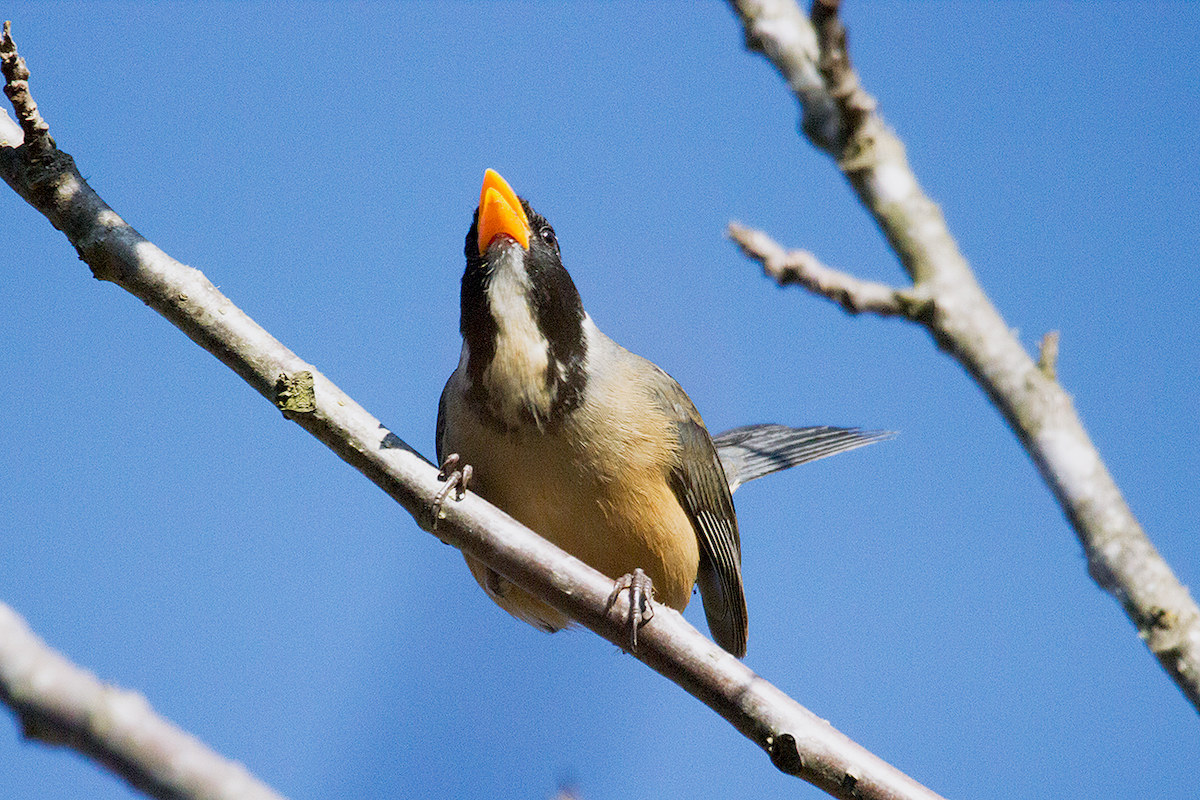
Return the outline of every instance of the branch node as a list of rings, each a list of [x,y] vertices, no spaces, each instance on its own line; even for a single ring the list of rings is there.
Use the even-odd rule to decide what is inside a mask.
[[[311,413],[316,410],[316,403],[313,372],[308,371],[300,371],[291,374],[283,373],[279,375],[275,385],[276,394],[275,403],[286,419],[292,419],[298,414]]]
[[[1039,347],[1038,369],[1049,379],[1054,382],[1057,378],[1056,368],[1059,351],[1059,343],[1060,335],[1058,331],[1049,331],[1044,335]]]
[[[773,765],[783,773],[791,775],[800,775],[804,768],[803,759],[799,751],[794,736],[788,733],[783,733],[768,739],[768,746],[769,754]]]

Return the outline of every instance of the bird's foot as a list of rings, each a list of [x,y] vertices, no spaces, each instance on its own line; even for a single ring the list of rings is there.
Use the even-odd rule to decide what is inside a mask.
[[[473,471],[472,465],[466,464],[460,465],[461,459],[457,452],[447,456],[439,471],[438,479],[445,482],[443,486],[434,497],[432,504],[433,527],[436,531],[438,521],[444,518],[444,505],[447,498],[454,492],[454,501],[461,500],[465,494]]]
[[[635,568],[632,574],[627,574],[616,580],[606,605],[606,610],[611,611],[617,599],[623,591],[629,591],[630,597],[628,619],[630,642],[630,652],[636,653],[638,629],[653,617],[652,595],[653,589],[651,578],[640,568]]]

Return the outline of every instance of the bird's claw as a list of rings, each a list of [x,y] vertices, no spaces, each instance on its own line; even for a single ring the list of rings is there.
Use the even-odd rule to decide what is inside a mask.
[[[640,627],[652,619],[654,614],[652,602],[653,585],[649,576],[640,568],[635,568],[632,574],[627,574],[616,580],[612,591],[607,601],[606,610],[611,610],[621,593],[628,590],[630,594],[628,621],[631,653],[637,653],[637,634]]]
[[[436,531],[438,521],[444,518],[444,505],[447,498],[454,492],[454,501],[463,499],[473,472],[472,466],[468,464],[460,465],[461,459],[457,453],[453,453],[447,456],[438,473],[438,479],[445,483],[435,495],[432,502],[433,527]]]

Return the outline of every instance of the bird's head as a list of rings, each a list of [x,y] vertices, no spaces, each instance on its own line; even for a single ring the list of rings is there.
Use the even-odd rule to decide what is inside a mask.
[[[466,268],[462,281],[460,329],[464,339],[468,373],[478,401],[506,428],[532,422],[542,428],[577,406],[583,390],[586,347],[583,325],[586,316],[576,287],[563,265],[555,230],[493,170],[485,173],[479,204],[465,242]]]

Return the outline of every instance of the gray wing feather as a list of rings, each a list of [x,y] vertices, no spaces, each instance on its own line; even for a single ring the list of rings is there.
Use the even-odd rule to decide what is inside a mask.
[[[738,658],[745,656],[748,619],[742,579],[739,535],[730,490],[714,445],[703,425],[691,420],[676,421],[675,428],[680,448],[678,465],[671,470],[669,477],[671,487],[692,523],[700,545],[700,564],[697,578],[709,627],[715,641]]]
[[[717,435],[713,440],[731,492],[748,481],[800,464],[895,437],[896,432],[822,426],[794,428],[776,424],[762,424],[735,428]]]

